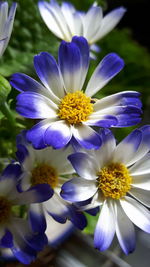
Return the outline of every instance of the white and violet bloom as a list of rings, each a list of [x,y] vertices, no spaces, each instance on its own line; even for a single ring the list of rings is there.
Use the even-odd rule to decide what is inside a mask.
[[[8,14],[8,3],[6,2],[0,2],[0,57],[2,56],[7,46],[10,39],[11,34],[12,32],[13,26],[16,10],[17,4],[15,3],[13,3]]]
[[[150,132],[150,126],[144,126],[131,132],[123,141],[116,145],[116,141],[111,131],[107,129],[103,129],[101,133],[102,145],[100,149],[98,150],[83,151],[83,149],[69,156],[69,159],[79,176],[65,183],[62,187],[61,196],[66,200],[76,203],[92,198],[91,203],[88,205],[82,208],[82,210],[92,207],[101,206],[101,210],[94,234],[94,246],[101,251],[106,250],[110,245],[116,232],[119,243],[125,254],[131,253],[135,248],[135,232],[133,224],[134,224],[144,231],[150,234],[150,212],[146,207],[150,207]]]
[[[34,232],[31,227],[28,221],[24,218],[20,218],[18,213],[21,208],[21,206],[28,205],[32,203],[39,203],[47,200],[52,196],[53,192],[49,185],[43,184],[35,186],[30,189],[23,192],[19,192],[17,186],[19,178],[21,174],[21,166],[17,163],[13,163],[8,165],[2,173],[0,177],[0,247],[5,248],[10,248],[13,255],[20,261],[25,264],[29,264],[33,260],[34,260],[38,251],[42,250],[47,243],[47,236],[43,233]]]
[[[86,13],[84,12],[77,11],[71,3],[63,2],[61,6],[55,0],[51,0],[49,3],[45,1],[39,1],[38,5],[40,13],[45,23],[51,32],[59,38],[66,41],[71,42],[73,36],[82,36],[86,38],[90,47],[92,51],[99,52],[99,47],[94,44],[101,39],[111,31],[119,22],[123,16],[126,11],[125,7],[120,7],[113,10],[105,16],[103,18],[103,11],[101,7],[94,3]]]
[[[61,187],[74,173],[74,169],[71,164],[67,159],[70,154],[74,152],[71,146],[69,146],[60,150],[56,150],[51,147],[46,148],[41,150],[37,150],[32,147],[32,145],[27,142],[26,137],[26,131],[23,131],[17,138],[17,157],[21,165],[22,171],[22,175],[20,179],[19,185],[20,191],[28,190],[34,186],[39,185],[44,183],[49,185],[53,189],[53,194],[50,199],[42,203],[31,204],[29,208],[29,216],[33,231],[36,232],[45,232],[47,226],[46,219],[48,215],[58,222],[64,224],[68,219],[77,227],[82,230],[86,225],[86,219],[82,212],[78,211],[76,207],[64,200],[60,195]]]
[[[47,146],[52,146],[57,150],[67,145],[73,137],[86,149],[98,149],[101,144],[101,140],[100,136],[91,126],[106,127],[124,127],[137,124],[141,119],[141,102],[139,98],[140,94],[134,91],[125,91],[108,96],[101,99],[96,99],[91,97],[94,95],[122,70],[124,63],[122,59],[115,53],[111,53],[104,57],[95,70],[86,87],[84,85],[89,65],[89,48],[86,39],[82,37],[74,37],[71,43],[63,41],[60,46],[58,64],[50,54],[43,52],[34,57],[34,66],[42,84],[22,73],[17,73],[13,75],[10,84],[22,93],[17,96],[17,102],[16,109],[19,114],[27,118],[36,119],[41,120],[29,130],[27,134],[28,141],[32,142],[34,148],[43,148]]]

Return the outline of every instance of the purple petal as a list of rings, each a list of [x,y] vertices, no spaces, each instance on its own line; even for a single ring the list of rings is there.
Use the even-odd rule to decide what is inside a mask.
[[[45,141],[44,140],[44,136],[45,132],[50,125],[51,121],[47,119],[48,120],[44,120],[38,123],[29,130],[28,129],[27,136],[27,140],[32,143],[33,147],[36,149],[42,149],[46,147]]]
[[[52,91],[56,96],[60,98],[64,97],[64,92],[62,80],[58,66],[53,56],[46,52],[43,52],[38,55],[34,57],[34,64],[37,74],[44,85]]]
[[[95,94],[103,87],[115,76],[121,71],[124,66],[124,61],[118,55],[114,53],[111,53],[109,54],[103,58],[103,59],[99,64],[95,70],[87,86],[85,93],[89,96],[91,96]]]
[[[80,152],[76,152],[78,153],[71,154],[68,158],[75,170],[79,175],[80,176],[88,180],[96,180],[97,176],[97,172],[99,171],[99,166],[98,166],[95,158],[94,157],[90,157],[90,155],[85,153]]]
[[[46,144],[53,147],[53,148],[58,149],[62,148],[68,144],[68,143],[71,139],[72,135],[70,128],[64,121],[59,121],[50,125],[47,129],[44,134],[44,138],[45,144]]]
[[[86,200],[92,197],[93,197],[97,190],[97,187],[95,182],[89,180],[83,179],[85,178],[76,177],[67,182],[63,184],[61,194],[62,198],[68,201],[75,202],[85,201]]]
[[[115,232],[115,221],[114,212],[112,206],[112,204],[107,201],[105,201],[101,209],[100,214],[96,227],[94,234],[94,247],[101,251],[108,249],[113,239]]]
[[[99,149],[101,145],[101,139],[98,133],[88,126],[84,124],[77,126],[74,126],[73,131],[73,135],[74,137],[80,145],[87,149]]]
[[[44,213],[42,204],[32,204],[30,205],[29,214],[29,218],[31,225],[33,231],[35,232],[39,232],[39,233],[43,232],[44,233],[46,229],[46,221]]]
[[[25,118],[39,119],[52,118],[56,117],[56,113],[57,107],[50,99],[40,94],[39,94],[32,92],[28,92],[30,93],[24,92],[26,93],[22,93],[17,96],[17,100],[16,109],[18,113],[22,116],[27,117]]]

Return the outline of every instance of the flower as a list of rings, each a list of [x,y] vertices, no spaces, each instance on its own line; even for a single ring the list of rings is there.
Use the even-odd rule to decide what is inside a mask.
[[[122,92],[108,96],[99,100],[90,98],[94,95],[105,85],[123,68],[124,64],[123,60],[115,53],[108,54],[98,65],[89,81],[84,94],[82,90],[88,69],[89,61],[89,49],[86,39],[82,37],[74,37],[71,43],[62,42],[59,49],[59,66],[51,55],[45,52],[41,53],[34,58],[34,65],[37,73],[43,84],[43,85],[26,75],[21,73],[17,73],[13,75],[10,82],[12,86],[21,92],[17,97],[17,105],[16,109],[19,114],[27,118],[42,120],[34,126],[28,131],[27,136],[28,141],[32,142],[34,148],[43,148],[47,146],[52,146],[57,150],[68,144],[73,136],[81,145],[87,149],[98,149],[101,144],[101,137],[90,126],[109,127],[123,127],[137,124],[141,119],[141,103],[138,92],[130,91]]]
[[[2,56],[8,44],[11,34],[13,26],[14,19],[17,5],[16,3],[13,3],[10,9],[9,14],[8,13],[8,3],[6,2],[0,2],[0,57]]]
[[[45,234],[47,235],[48,241],[49,246],[54,247],[58,246],[59,245],[64,241],[74,232],[75,228],[71,222],[69,221],[63,224],[61,224],[57,222],[51,217],[50,217],[47,212],[46,217],[47,228]],[[2,259],[11,261],[14,260],[14,257],[11,250],[7,248],[0,248],[0,260]]]
[[[109,13],[103,18],[103,13],[102,8],[95,3],[91,6],[87,13],[77,11],[71,3],[63,2],[60,7],[55,0],[51,0],[50,3],[43,1],[39,1],[38,5],[40,13],[45,23],[49,29],[55,35],[59,38],[66,41],[70,42],[73,36],[82,36],[86,38],[93,51],[98,52],[100,48],[94,44],[96,42],[101,39],[111,31],[119,22],[123,16],[126,11],[125,7],[120,7],[114,10]]]
[[[150,132],[150,126],[144,126],[133,131],[121,142],[116,147],[116,142],[114,137],[110,130],[106,129],[102,130],[101,134],[103,143],[99,150],[87,151],[83,151],[83,149],[69,156],[69,160],[80,177],[74,178],[63,185],[61,195],[65,200],[73,202],[85,201],[91,197],[92,199],[91,203],[82,208],[83,209],[94,207],[102,205],[101,210],[94,234],[94,244],[96,248],[102,251],[109,247],[113,239],[115,231],[121,247],[125,254],[132,252],[135,248],[135,233],[133,223],[141,229],[150,234],[150,211],[145,207],[150,207]]]
[[[60,223],[64,224],[68,219],[77,227],[82,230],[86,225],[86,219],[84,215],[80,212],[71,204],[63,200],[60,196],[61,187],[63,183],[70,178],[67,177],[74,174],[74,170],[67,158],[73,151],[72,147],[69,146],[60,150],[55,150],[51,147],[46,148],[41,150],[36,150],[27,142],[26,137],[26,131],[23,131],[17,138],[17,148],[18,146],[17,155],[18,159],[21,165],[22,171],[23,173],[20,180],[20,186],[19,184],[20,191],[24,190],[28,190],[34,186],[39,185],[44,183],[49,184],[53,191],[52,197],[43,203],[31,204],[29,210],[29,216],[33,231],[36,232],[44,232],[46,229],[46,220],[47,214],[53,217],[53,219]]]
[[[12,163],[7,166],[3,172],[0,178],[0,247],[5,248],[10,248],[12,252],[17,259],[23,263],[28,264],[35,259],[37,252],[42,249],[47,243],[47,239],[44,233],[33,232],[27,220],[18,217],[16,213],[18,213],[16,207],[17,206],[27,205],[31,203],[36,203],[46,201],[53,193],[49,185],[43,184],[33,187],[30,189],[23,192],[19,192],[17,187],[18,179],[21,174],[21,169],[19,163]]]

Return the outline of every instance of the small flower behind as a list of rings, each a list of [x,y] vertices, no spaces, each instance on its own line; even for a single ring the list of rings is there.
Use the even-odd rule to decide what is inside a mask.
[[[120,7],[115,9],[103,17],[103,12],[101,7],[97,6],[96,1],[85,14],[84,12],[77,11],[71,3],[63,2],[60,7],[56,0],[51,0],[50,3],[43,1],[39,1],[38,5],[40,13],[45,23],[51,32],[59,38],[66,41],[70,42],[73,36],[82,36],[86,38],[91,49],[90,51],[99,52],[99,47],[95,43],[109,33],[119,22],[123,16],[126,11],[125,7]],[[91,52],[92,57],[94,58],[94,54]]]
[[[131,253],[135,248],[135,233],[133,223],[141,229],[150,234],[150,212],[146,207],[150,207],[150,132],[150,126],[144,126],[133,131],[121,142],[117,145],[114,137],[110,130],[101,130],[102,145],[100,149],[98,150],[89,151],[81,150],[69,156],[69,160],[80,177],[74,178],[63,185],[61,195],[65,200],[77,203],[92,198],[91,203],[81,208],[83,210],[96,207],[101,205],[101,210],[94,234],[94,246],[101,251],[106,250],[110,245],[116,232],[117,237],[121,247],[125,254]]]
[[[3,172],[0,178],[0,247],[5,248],[10,248],[15,257],[20,261],[25,264],[29,264],[33,260],[34,260],[38,251],[42,250],[47,243],[47,236],[43,233],[33,232],[28,222],[25,218],[19,218],[19,211],[18,206],[27,205],[31,203],[37,203],[45,201],[50,197],[53,193],[51,189],[48,185],[44,184],[36,186],[29,190],[20,193],[17,188],[18,179],[21,174],[21,169],[19,163],[14,163],[8,165]]]
[[[34,57],[34,65],[37,73],[43,84],[43,85],[26,75],[21,73],[17,73],[12,76],[11,85],[21,92],[17,97],[17,110],[19,114],[27,118],[36,119],[42,120],[28,131],[27,136],[28,141],[33,143],[34,148],[39,149],[43,148],[47,146],[51,146],[57,150],[67,145],[73,136],[80,145],[87,149],[98,149],[101,145],[101,138],[99,134],[91,128],[93,126],[104,127],[124,127],[137,124],[141,119],[141,102],[139,98],[140,93],[132,91],[126,91],[115,94],[99,99],[90,98],[95,94],[115,76],[122,70],[124,63],[122,59],[115,53],[110,53],[100,62],[88,83],[86,88],[82,91],[89,65],[89,48],[86,39],[82,37],[74,37],[71,43],[62,42],[59,49],[59,65],[50,54],[43,52]]]
[[[17,145],[18,149],[16,154],[19,162],[20,162],[22,170],[22,174],[19,185],[20,190],[28,190],[37,185],[39,186],[44,183],[49,184],[53,191],[51,198],[43,203],[31,204],[29,208],[29,216],[33,231],[38,232],[44,232],[46,229],[46,217],[51,216],[55,220],[60,223],[64,224],[68,219],[79,229],[83,230],[86,225],[86,219],[82,212],[79,212],[76,207],[61,198],[60,193],[62,184],[74,175],[74,170],[67,157],[74,152],[71,146],[67,146],[67,147],[60,150],[55,150],[51,147],[46,148],[42,150],[36,150],[27,142],[26,137],[26,131],[24,131],[17,137]]]
[[[9,14],[8,13],[8,3],[6,2],[0,2],[0,57],[2,56],[8,44],[11,34],[13,27],[14,19],[16,11],[17,4],[15,3],[13,3],[10,9]]]

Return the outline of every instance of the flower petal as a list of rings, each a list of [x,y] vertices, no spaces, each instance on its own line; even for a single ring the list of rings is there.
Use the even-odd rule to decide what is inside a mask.
[[[0,243],[1,247],[10,248],[13,246],[13,238],[12,233],[8,230],[6,230],[4,236],[0,239]]]
[[[68,158],[75,170],[79,175],[85,179],[90,180],[96,180],[97,176],[97,172],[99,171],[99,167],[97,163],[95,158],[91,155],[86,153],[76,152],[78,153],[71,154]]]
[[[116,234],[119,241],[119,243],[121,247],[124,252],[124,253],[128,255],[128,254],[133,252],[135,248],[136,244],[135,232],[134,227],[132,223],[129,219],[120,205],[120,204],[117,200],[115,205],[116,211]]]
[[[76,207],[72,205],[68,205],[69,214],[68,215],[70,220],[78,229],[83,230],[87,225],[87,220],[85,216],[82,212],[78,211]]]
[[[30,93],[25,92],[20,94],[17,97],[17,102],[16,109],[19,114],[27,118],[37,119],[52,118],[56,118],[57,116],[57,105],[51,101],[51,100],[44,96],[36,93],[28,92]]]
[[[88,64],[89,50],[88,45],[86,40],[82,37],[75,37],[70,44],[63,41],[62,42],[59,49],[59,62],[60,68],[63,78],[65,87],[67,92],[73,92],[79,90],[81,90],[84,82],[88,67],[87,62]]]
[[[118,7],[120,8],[117,8],[108,13],[103,19],[101,23],[101,28],[100,26],[99,30],[95,36],[92,37],[94,38],[90,41],[93,43],[102,38],[114,28],[119,22],[123,16],[126,11],[127,10],[123,7]]]
[[[95,156],[94,157],[99,165],[99,172],[101,168],[106,165],[111,161],[112,155],[113,154],[116,147],[116,141],[114,136],[110,130],[108,129],[103,129],[100,131],[100,135],[102,142],[102,147],[101,145],[100,149],[94,151]]]
[[[130,161],[138,149],[142,139],[142,134],[140,130],[137,129],[133,131],[125,138],[118,144],[114,152],[113,159],[114,162],[120,162],[126,165],[126,166],[130,165]],[[126,153],[123,152],[126,151]]]
[[[98,6],[92,6],[88,11],[83,18],[83,34],[86,39],[91,43],[90,41],[93,39],[100,27],[102,19],[102,8]]]
[[[58,150],[51,148],[53,147],[48,147],[42,150],[34,151],[35,154],[36,152],[36,156],[35,161],[40,162],[44,162],[51,166],[53,166],[57,171],[58,175],[72,174],[74,171],[73,167],[72,166],[68,160],[67,157],[74,152],[72,146],[69,145],[69,146],[63,148],[58,151]],[[63,156],[63,161],[62,159]]]
[[[73,135],[80,145],[87,149],[98,149],[101,145],[101,141],[100,137],[97,133],[96,131],[95,131],[90,127],[84,124],[76,126],[75,125],[72,127],[72,131]]]
[[[48,200],[51,196],[52,198],[53,193],[53,189],[47,184],[39,184],[35,186],[28,189],[27,191],[16,194],[16,197],[12,199],[14,204],[18,205],[35,203],[39,203]]]
[[[35,149],[41,149],[46,147],[45,141],[44,140],[44,136],[45,132],[50,125],[57,120],[53,119],[45,119],[38,123],[29,130],[28,129],[27,135],[27,139],[30,143],[31,141],[33,146]]]
[[[145,126],[139,128],[139,129],[142,133],[142,138],[141,143],[137,151],[130,162],[130,164],[132,164],[139,160],[149,152],[150,148],[150,127],[149,125],[145,125]]]
[[[42,234],[36,233],[32,233],[27,221],[23,219],[19,218],[13,218],[13,219],[9,225],[10,231],[11,231],[13,235],[13,239],[14,247],[11,248],[15,256],[22,262],[27,264],[28,263],[35,258],[36,254],[36,251],[39,251],[43,249],[43,248],[47,243],[47,239],[45,234],[41,233]]]
[[[48,89],[47,89],[38,82],[32,78],[27,75],[26,75],[22,73],[14,73],[11,78],[10,83],[14,88],[21,92],[27,92],[29,91],[41,94],[48,97],[50,96],[49,93]]]
[[[83,36],[83,28],[82,17],[80,12],[76,11],[73,15],[74,23],[74,32],[73,36]]]
[[[144,205],[150,208],[150,190],[146,190],[139,188],[131,188],[129,192],[129,194],[135,198]]]
[[[45,232],[46,228],[46,221],[44,212],[43,207],[44,206],[40,203],[41,204],[30,204],[29,211],[29,218],[32,229],[35,232]]]
[[[90,62],[89,55],[89,46],[86,39],[82,37],[75,36],[72,38],[72,42],[76,44],[80,51],[81,57],[81,65],[82,63],[81,75],[80,88],[76,89],[78,90],[83,87],[84,82],[86,77],[89,65],[89,60]]]
[[[97,114],[93,113],[86,122],[84,122],[85,125],[96,126],[100,127],[107,128],[113,127],[118,125],[118,121],[116,117],[116,116],[109,115],[105,115]]]
[[[43,52],[38,55],[34,57],[34,66],[36,70],[36,72],[40,79],[50,92],[51,90],[51,94],[53,94],[59,98],[63,98],[64,96],[64,91],[62,78],[57,64],[56,61],[53,56],[46,52]]]
[[[124,199],[120,200],[121,205],[124,211],[131,221],[137,226],[144,231],[148,233],[150,233],[150,212],[142,205],[135,200],[131,198],[126,196]]]
[[[68,26],[72,36],[75,36],[76,35],[75,30],[75,26],[76,26],[74,22],[74,15],[76,12],[75,7],[70,3],[66,2],[62,2],[61,9],[62,12],[64,16],[67,23],[67,27]]]
[[[2,31],[1,34],[1,38],[2,42],[0,44],[0,56],[2,56],[7,46],[10,39],[11,34],[12,32],[14,20],[17,6],[17,3],[13,3],[11,7],[8,15],[8,4],[7,2],[2,2],[1,5],[1,13],[0,15],[1,19],[0,23]],[[7,18],[7,14],[8,16]]]
[[[61,224],[56,221],[47,213],[45,214],[46,218],[47,226],[46,232],[45,232],[48,238],[48,241],[51,246],[55,247],[60,244],[74,231],[74,227],[72,223],[68,220],[66,223],[62,224]]]
[[[53,147],[53,148],[58,149],[62,148],[67,145],[70,140],[72,136],[72,135],[71,131],[70,126],[67,125],[65,121],[59,121],[51,124],[47,129],[44,135],[44,139],[45,143],[46,144]]]
[[[91,96],[95,94],[103,87],[115,76],[121,71],[124,66],[124,62],[118,55],[114,53],[111,53],[106,56],[103,59],[99,64],[95,70],[91,78],[88,83],[87,87],[85,91],[86,95]]]
[[[51,215],[53,218],[53,219],[60,223],[65,223],[67,219],[68,211],[68,203],[67,203],[55,192],[52,198],[45,202],[43,203],[44,207],[50,216]]]
[[[137,108],[137,113],[136,111],[134,115],[134,113],[132,114],[133,113],[129,114],[120,114],[116,116],[118,123],[112,127],[118,127],[116,128],[120,127],[118,128],[133,126],[141,122],[141,116],[140,118],[141,112],[142,111]]]
[[[62,188],[61,195],[65,200],[73,202],[78,202],[86,200],[92,197],[93,197],[97,190],[97,187],[95,181],[86,180],[86,179],[78,177],[76,177],[67,182],[63,184]]]
[[[101,209],[99,218],[95,229],[94,236],[94,247],[101,251],[108,249],[113,239],[115,232],[115,220],[114,211],[112,205],[112,203],[108,201],[105,201]]]
[[[51,1],[51,3],[50,4],[44,1],[39,1],[38,6],[42,17],[48,28],[58,37],[64,40],[69,41],[71,40],[71,34],[69,30],[69,28],[67,24],[64,16],[58,4]]]
[[[138,175],[142,175],[149,174],[150,172],[150,153],[149,153],[147,154],[143,157],[143,158],[139,160],[133,165],[129,168],[130,174],[134,176]]]
[[[146,174],[140,175],[132,175],[132,184],[131,184],[133,188],[140,188],[146,190],[150,190],[150,173]]]

